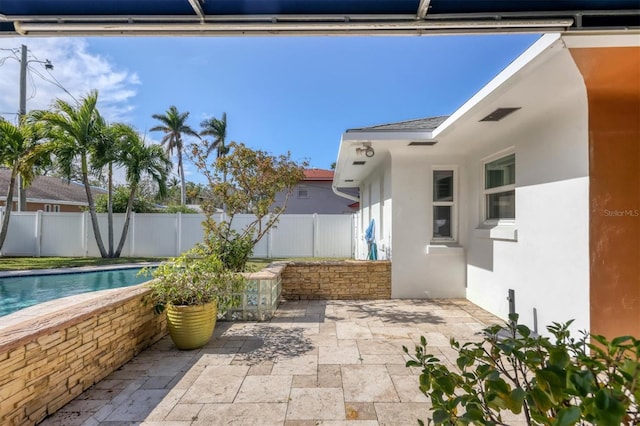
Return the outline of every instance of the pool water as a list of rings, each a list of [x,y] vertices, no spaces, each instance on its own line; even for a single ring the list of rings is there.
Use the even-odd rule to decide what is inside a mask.
[[[0,317],[30,306],[55,299],[78,294],[96,291],[130,286],[142,283],[151,279],[150,275],[136,276],[141,268],[101,271],[57,274],[51,275],[35,275],[29,276],[0,278]]]

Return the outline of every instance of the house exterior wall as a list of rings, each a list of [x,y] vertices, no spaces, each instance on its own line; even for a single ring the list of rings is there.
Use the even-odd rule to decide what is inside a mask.
[[[565,55],[564,93],[547,93],[549,101],[538,114],[492,141],[486,141],[483,148],[474,152],[468,159],[469,177],[469,242],[467,250],[467,298],[505,320],[509,314],[508,289],[515,289],[515,310],[520,316],[520,322],[543,332],[549,323],[574,319],[574,330],[589,330],[589,217],[588,212],[589,174],[586,95],[581,77],[575,65],[569,62],[568,51]],[[490,238],[501,229],[478,229],[483,221],[483,159],[507,148],[514,148],[516,159],[516,239]],[[539,90],[545,90],[545,84],[539,84]],[[517,114],[528,114],[524,109]]]
[[[375,222],[375,238],[378,251],[377,255],[379,260],[392,260],[392,240],[391,236],[392,222],[392,186],[391,161],[388,155],[379,153],[385,157],[379,168],[363,182],[360,188],[360,210],[356,218],[357,223],[355,259],[366,259],[368,255],[368,247],[365,238],[365,233],[372,218]]]
[[[52,210],[49,211],[54,211],[54,206],[58,206],[60,212],[81,212],[88,207],[84,206],[74,205],[61,204],[53,202],[52,203],[36,202],[27,202],[26,207],[26,211],[45,211],[45,205],[48,204]],[[14,201],[12,211],[17,211],[17,202]],[[4,206],[6,201],[0,201],[0,206]]]
[[[432,178],[434,167],[452,166],[456,168],[459,188],[464,170],[458,166],[464,162],[464,156],[429,156],[425,154],[401,155],[392,155],[392,174],[391,181],[393,197],[392,222],[393,235],[392,298],[450,298],[465,297],[465,266],[464,239],[455,244],[432,243],[433,226],[432,215]],[[464,190],[458,189],[458,212],[466,210]],[[458,232],[458,236],[465,236],[464,232]],[[459,226],[463,222],[458,220]]]
[[[610,338],[623,335],[640,336],[640,64],[640,46],[611,48],[579,48],[570,50],[585,80],[589,107],[590,195],[590,245],[591,261],[590,270],[591,332],[604,335]]]
[[[333,193],[331,185],[333,181],[306,181],[296,186],[289,198],[285,212],[287,214],[351,214],[355,211],[348,206],[354,202],[341,197]],[[284,199],[284,193],[279,193],[276,197],[275,205],[281,205]],[[306,190],[307,197],[300,196],[301,189]]]

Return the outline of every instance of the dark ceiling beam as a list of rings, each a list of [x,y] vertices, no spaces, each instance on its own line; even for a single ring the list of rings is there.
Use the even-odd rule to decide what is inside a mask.
[[[204,22],[205,16],[203,9],[202,10],[201,0],[187,0],[194,11],[198,16],[202,22]]]
[[[426,15],[427,15],[431,0],[420,0],[420,2],[417,10],[416,19],[420,20],[425,19]]]

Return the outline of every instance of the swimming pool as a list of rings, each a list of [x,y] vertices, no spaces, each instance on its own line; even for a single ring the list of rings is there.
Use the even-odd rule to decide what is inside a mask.
[[[35,275],[16,277],[6,277],[0,278],[0,317],[4,316],[24,308],[55,299],[78,294],[109,289],[131,286],[150,280],[150,276],[137,276],[141,267],[125,269],[116,269],[88,272],[78,272],[44,275]]]

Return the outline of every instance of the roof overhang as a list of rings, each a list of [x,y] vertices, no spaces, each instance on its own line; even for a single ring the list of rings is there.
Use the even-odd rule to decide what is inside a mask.
[[[535,117],[541,117],[548,113],[549,96],[556,95],[556,101],[565,96],[583,92],[584,84],[576,82],[575,75],[579,75],[568,48],[595,47],[617,47],[640,46],[640,31],[599,35],[589,34],[546,34],[524,52],[452,114],[432,129],[426,129],[422,132],[407,132],[364,129],[347,131],[342,135],[333,185],[339,188],[357,187],[373,173],[385,158],[401,157],[417,159],[432,155],[465,155],[481,146],[483,142],[490,143],[497,136],[518,132]],[[497,109],[510,106],[514,113],[497,122],[488,122],[485,118]],[[361,155],[364,145],[374,150],[374,156],[367,158]],[[414,141],[432,142],[412,147]],[[384,128],[393,125],[380,125]]]
[[[359,187],[362,181],[386,159],[390,152],[397,154],[403,152],[409,153],[429,149],[430,145],[438,143],[433,136],[433,131],[429,130],[420,131],[412,130],[379,130],[375,131],[367,130],[350,130],[342,134],[334,177],[334,186],[341,188]],[[367,148],[371,148],[370,154],[367,156]]]
[[[636,0],[575,0],[559,2],[552,0],[525,0],[510,2],[498,0],[353,0],[333,1],[311,0],[251,0],[241,1],[165,0],[161,2],[145,0],[113,0],[109,1],[67,0],[44,1],[38,0],[3,0],[0,4],[0,35],[67,36],[123,35],[134,36],[180,35],[199,36],[348,35],[401,35],[568,31],[593,31],[640,28],[640,11]]]

